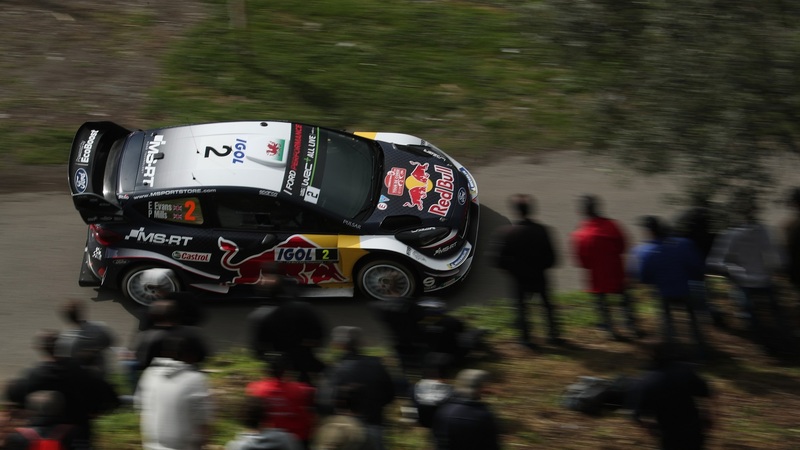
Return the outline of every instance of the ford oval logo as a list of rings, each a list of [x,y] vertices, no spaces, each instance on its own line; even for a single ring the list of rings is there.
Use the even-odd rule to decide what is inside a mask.
[[[467,195],[466,191],[463,187],[459,189],[457,198],[460,205],[464,205],[465,204],[467,199]]]
[[[75,172],[74,179],[74,186],[78,193],[84,193],[88,186],[88,174],[84,168],[80,168]]]

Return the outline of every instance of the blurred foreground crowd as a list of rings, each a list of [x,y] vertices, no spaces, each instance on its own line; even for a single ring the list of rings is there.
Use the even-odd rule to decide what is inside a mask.
[[[266,301],[252,311],[246,322],[249,350],[264,366],[264,377],[246,382],[236,413],[242,428],[224,447],[229,450],[312,449],[380,450],[387,448],[384,435],[388,405],[400,405],[404,417],[429,430],[430,447],[440,450],[491,450],[501,448],[501,433],[494,412],[483,399],[490,373],[470,368],[470,355],[493,356],[482,331],[451,315],[437,299],[398,298],[369,305],[390,334],[397,365],[388,365],[383,358],[364,354],[361,329],[337,325],[331,331],[312,305],[297,299],[291,286],[272,268],[265,268],[261,284]],[[797,215],[783,228],[783,237],[777,240],[758,219],[758,208],[752,196],[742,193],[740,210],[730,212],[736,225],[714,233],[708,208],[696,207],[684,212],[671,226],[658,216],[644,216],[640,223],[645,238],[631,249],[624,230],[615,220],[602,216],[600,199],[589,194],[580,198],[578,208],[582,220],[569,239],[575,263],[586,271],[586,290],[592,294],[600,328],[614,341],[646,338],[637,318],[631,288],[636,284],[649,285],[661,308],[661,331],[650,346],[652,366],[624,392],[634,420],[656,435],[662,449],[704,449],[706,432],[713,421],[713,402],[701,409],[696,399],[714,397],[709,384],[676,351],[675,308],[685,309],[694,343],[691,359],[705,363],[714,357],[703,332],[706,324],[724,326],[724,314],[708,300],[707,275],[727,277],[738,315],[756,332],[765,326],[757,305],[764,300],[773,314],[769,321],[781,337],[794,343],[794,330],[777,294],[776,277],[784,277],[800,289],[800,193],[797,189],[790,198]],[[92,423],[100,416],[130,405],[139,413],[142,448],[151,450],[208,448],[220,406],[227,405],[211,387],[205,365],[212,353],[203,331],[204,313],[201,302],[189,293],[164,292],[150,307],[127,347],[115,356],[131,395],[120,395],[110,378],[108,355],[117,338],[104,324],[89,320],[84,302],[66,301],[60,312],[68,327],[63,330],[40,330],[33,340],[41,360],[5,386],[7,405],[2,449],[98,449]],[[528,311],[532,299],[540,298],[548,325],[548,345],[570,345],[562,334],[557,306],[550,296],[547,272],[559,262],[547,227],[533,220],[534,200],[520,193],[510,199],[518,220],[496,231],[491,252],[495,265],[508,273],[516,311],[514,326],[523,349],[538,349]],[[629,334],[622,334],[614,322],[614,300],[618,298]],[[168,269],[154,269],[147,274],[156,288],[169,278]],[[331,357],[325,362],[318,354],[329,344]]]
[[[402,403],[405,417],[431,429],[431,442],[441,442],[441,448],[468,448],[458,443],[465,438],[471,448],[492,449],[497,447],[499,433],[493,416],[479,399],[489,374],[480,370],[463,369],[468,354],[485,350],[482,330],[469,328],[463,321],[447,313],[442,303],[434,299],[398,298],[369,305],[392,335],[398,366],[387,365],[382,358],[363,354],[361,328],[338,325],[331,330],[311,304],[297,299],[290,284],[271,269],[264,274],[261,285],[266,300],[247,317],[248,345],[252,356],[263,363],[264,377],[247,382],[235,413],[243,429],[224,448],[231,450],[287,449],[384,449],[385,407]],[[67,301],[61,311],[69,326],[65,331],[40,330],[33,342],[42,360],[5,386],[5,397],[8,402],[6,423],[14,426],[4,433],[3,449],[53,448],[74,449],[97,449],[93,420],[116,409],[133,406],[139,413],[142,448],[155,450],[208,448],[220,406],[234,403],[213,391],[205,366],[212,352],[201,327],[206,317],[199,301],[190,293],[162,291],[162,298],[151,303],[128,349],[117,349],[117,359],[127,387],[112,384],[107,356],[117,338],[104,324],[88,320],[83,301]],[[148,274],[154,286],[165,286],[169,275],[158,269]],[[318,355],[329,341],[334,363],[325,363]],[[452,419],[466,417],[470,422],[465,434]],[[442,381],[455,371],[459,373],[452,385]],[[121,388],[134,395],[119,395]]]

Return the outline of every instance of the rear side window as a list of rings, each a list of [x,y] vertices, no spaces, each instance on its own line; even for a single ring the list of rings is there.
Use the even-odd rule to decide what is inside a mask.
[[[160,222],[177,223],[187,225],[203,225],[205,220],[199,199],[195,197],[184,197],[180,198],[157,200],[151,200],[139,203],[135,208],[141,213],[152,220]]]
[[[276,232],[325,232],[333,229],[326,220],[314,212],[278,198],[262,196],[253,196],[233,194],[219,194],[215,199],[218,221],[221,227],[227,228]]]

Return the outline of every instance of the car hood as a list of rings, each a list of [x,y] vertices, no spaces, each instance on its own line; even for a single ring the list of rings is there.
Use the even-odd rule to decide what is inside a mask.
[[[384,157],[380,186],[380,194],[376,200],[376,208],[368,222],[380,222],[382,228],[387,229],[408,227],[416,225],[429,226],[451,226],[458,227],[465,217],[471,200],[469,192],[468,180],[449,157],[441,154],[430,148],[419,145],[407,145],[379,142],[383,151]]]

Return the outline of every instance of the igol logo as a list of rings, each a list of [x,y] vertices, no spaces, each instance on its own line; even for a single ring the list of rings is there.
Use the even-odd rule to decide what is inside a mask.
[[[74,181],[74,185],[78,193],[84,193],[88,186],[88,174],[84,168],[80,168],[75,172]]]

